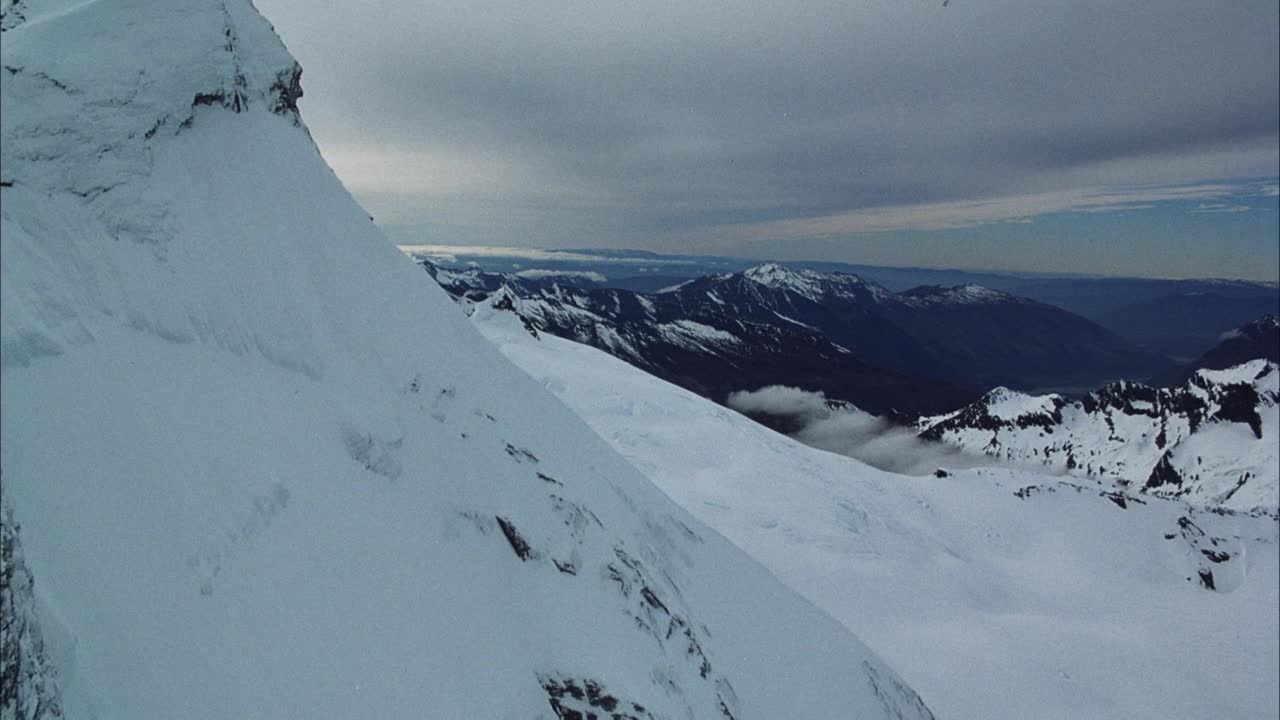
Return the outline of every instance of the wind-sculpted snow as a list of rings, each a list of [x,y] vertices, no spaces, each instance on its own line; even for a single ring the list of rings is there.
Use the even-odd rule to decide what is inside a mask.
[[[1075,402],[1056,396],[1030,396],[1000,387],[957,413],[920,420],[920,436],[970,452],[1022,463],[1035,463],[1114,486],[1125,491],[1181,498],[1198,505],[1275,513],[1280,499],[1280,373],[1275,362],[1256,360],[1225,370],[1200,370],[1180,388],[1162,389],[1124,381],[1105,386]]]
[[[777,582],[768,572],[675,505],[544,390],[505,361],[428,278],[382,237],[324,164],[295,111],[300,70],[247,0],[97,1],[4,5],[1,362],[5,548],[5,699],[79,718],[369,717],[512,718],[590,717],[715,718],[812,717],[929,718],[919,698],[850,633]],[[9,561],[19,522],[22,561]]]
[[[512,313],[481,305],[473,320],[509,358],[567,402],[605,439],[684,507],[767,565],[777,576],[870,642],[910,679],[940,717],[1024,720],[1166,720],[1170,718],[1253,719],[1280,714],[1280,617],[1279,533],[1274,517],[1197,509],[1182,502],[1077,484],[1027,470],[942,468],[925,478],[884,473],[846,457],[809,448],[591,348],[548,335],[532,338]]]

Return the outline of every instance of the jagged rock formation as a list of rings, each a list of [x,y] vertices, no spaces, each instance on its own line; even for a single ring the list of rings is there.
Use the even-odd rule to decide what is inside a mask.
[[[15,522],[11,508],[5,506],[0,512],[0,575],[4,579],[0,591],[0,717],[24,720],[40,720],[63,717],[55,670],[46,650],[35,605],[35,580],[25,562],[20,539],[20,526]]]
[[[1280,430],[1280,374],[1275,363],[1257,360],[1226,370],[1200,370],[1181,388],[1163,389],[1126,381],[1109,384],[1074,402],[1056,395],[1030,396],[1003,388],[993,390],[977,402],[949,415],[921,419],[918,424],[920,437],[1006,460],[1041,465],[1113,485],[1124,491],[1180,498],[1196,504],[1248,510],[1261,507],[1275,513],[1280,489],[1280,458],[1276,440]]]

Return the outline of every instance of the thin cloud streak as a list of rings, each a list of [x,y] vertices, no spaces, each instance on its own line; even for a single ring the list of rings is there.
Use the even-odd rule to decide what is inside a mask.
[[[1186,186],[1127,190],[1074,190],[1005,197],[982,201],[949,202],[860,210],[823,217],[768,222],[742,227],[729,227],[721,230],[744,242],[794,238],[824,238],[865,233],[911,230],[940,230],[964,228],[1000,222],[1020,222],[1039,215],[1066,212],[1103,213],[1153,208],[1155,203],[1218,199],[1232,196],[1238,188],[1227,184],[1199,184]]]

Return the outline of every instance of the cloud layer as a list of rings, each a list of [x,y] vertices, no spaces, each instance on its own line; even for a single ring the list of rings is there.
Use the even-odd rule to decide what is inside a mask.
[[[482,242],[553,247],[601,245],[745,251],[794,238],[899,230],[931,230],[1022,219],[1044,212],[1101,210],[1170,201],[1179,192],[1194,201],[1228,204],[1214,180],[1275,176],[1280,150],[1278,7],[1274,0],[1028,3],[1011,0],[872,0],[812,3],[675,0],[625,4],[560,1],[440,3],[374,0],[359,6],[259,1],[306,69],[303,110],[330,163],[383,223],[424,227],[427,242]]]

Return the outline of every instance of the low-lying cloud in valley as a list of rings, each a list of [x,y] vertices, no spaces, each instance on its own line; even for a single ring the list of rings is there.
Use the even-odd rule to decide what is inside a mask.
[[[895,424],[847,404],[831,405],[823,392],[814,392],[788,386],[772,385],[752,391],[738,391],[730,394],[727,403],[730,408],[751,416],[768,416],[772,424],[786,430],[791,437],[809,446],[851,457],[883,470],[912,475],[927,475],[939,468],[959,469],[997,465],[993,458],[972,455],[941,444],[920,440],[910,428]]]

